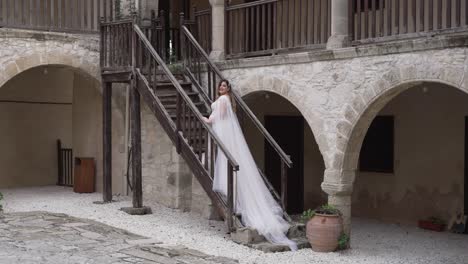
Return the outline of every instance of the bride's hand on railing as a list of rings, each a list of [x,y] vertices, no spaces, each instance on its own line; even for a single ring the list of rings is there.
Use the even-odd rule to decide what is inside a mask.
[[[209,119],[203,116],[202,115],[202,120],[206,123],[210,124],[211,122]]]

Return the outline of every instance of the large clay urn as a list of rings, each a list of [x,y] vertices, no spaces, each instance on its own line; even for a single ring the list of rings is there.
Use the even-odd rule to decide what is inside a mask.
[[[306,228],[307,236],[308,240],[311,245],[312,249],[317,252],[332,252],[336,250],[338,246],[338,240],[343,230],[342,219],[340,215],[334,215],[318,214],[316,213],[308,222]]]

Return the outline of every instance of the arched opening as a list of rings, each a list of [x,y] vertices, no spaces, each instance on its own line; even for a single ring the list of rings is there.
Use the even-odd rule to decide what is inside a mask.
[[[323,159],[311,129],[301,113],[294,105],[285,98],[275,93],[264,91],[258,91],[247,95],[243,97],[249,107],[273,137],[291,158],[294,164],[293,168],[288,170],[288,202],[287,211],[291,214],[300,214],[304,210],[310,208],[314,208],[326,202],[327,196],[322,190],[320,186],[323,180],[324,171],[325,167]],[[253,126],[254,125],[241,115],[240,120],[242,126],[248,143],[254,157],[258,165],[265,173],[276,189],[280,194],[280,164],[279,159],[276,153],[264,140],[262,136]]]
[[[99,89],[99,81],[78,69],[62,65],[45,65],[31,68],[16,75],[3,85],[0,89],[0,144],[3,148],[0,152],[0,188],[10,188],[36,186],[54,185],[58,183],[59,167],[59,159],[63,162],[62,170],[68,170],[73,174],[74,157],[88,157],[93,158],[97,167],[96,171],[100,177],[99,172],[102,149],[101,136],[102,132],[101,109],[101,95]],[[62,148],[72,149],[73,155],[60,159],[56,140],[60,140]],[[73,183],[73,175],[66,183]]]
[[[421,82],[410,85],[405,85],[394,88],[376,100],[364,113],[353,131],[347,151],[347,159],[344,166],[357,168],[352,199],[352,216],[376,219],[382,221],[416,226],[418,221],[433,217],[443,220],[450,227],[457,217],[467,213],[467,173],[468,111],[468,94],[445,84],[430,82]],[[356,164],[349,164],[353,160]]]

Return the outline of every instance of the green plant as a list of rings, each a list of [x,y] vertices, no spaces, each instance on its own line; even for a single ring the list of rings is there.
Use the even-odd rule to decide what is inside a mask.
[[[338,240],[338,249],[341,250],[347,249],[349,244],[349,236],[347,234],[343,233],[342,232]]]
[[[341,215],[340,211],[338,209],[331,205],[326,204],[321,206],[320,206],[314,211],[318,214],[335,215]]]
[[[301,216],[301,221],[304,223],[306,223],[317,214],[334,215],[341,215],[341,212],[333,206],[331,205],[326,204],[318,207],[315,210],[309,209],[303,212],[303,213]]]
[[[301,217],[301,221],[304,223],[307,223],[313,216],[314,218],[315,212],[315,210],[309,209],[305,211],[304,211]]]
[[[429,220],[429,221],[434,224],[441,225],[446,225],[446,222],[442,219],[435,217],[431,217],[427,219]]]
[[[174,74],[175,73],[181,73],[183,70],[183,65],[180,63],[175,63],[171,64],[168,64],[168,67],[170,71]]]

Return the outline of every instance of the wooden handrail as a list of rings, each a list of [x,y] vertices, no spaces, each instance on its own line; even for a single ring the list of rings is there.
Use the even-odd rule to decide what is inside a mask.
[[[257,6],[270,3],[277,2],[279,1],[277,0],[262,0],[260,1],[254,1],[256,2],[238,4],[230,6],[226,6],[225,9],[227,11],[235,10],[244,8]]]
[[[159,55],[157,53],[138,25],[134,24],[134,30],[140,40],[145,46],[151,55],[157,62],[165,74],[169,79],[181,97],[189,107],[195,114],[195,117],[199,120],[203,127],[207,130],[210,135],[215,141],[219,148],[225,155],[229,163],[233,168],[233,170],[237,171],[239,170],[239,166],[237,162],[219,138],[214,132],[211,127],[206,124],[203,120],[202,115],[196,106],[195,106],[179,83],[173,75]]]
[[[207,9],[205,10],[195,11],[194,14],[195,16],[199,16],[211,14],[211,9]]]
[[[103,26],[122,25],[121,24],[133,23],[133,19],[121,19],[123,20],[113,21],[104,21],[100,22],[100,25]]]
[[[235,99],[239,106],[246,112],[248,116],[275,150],[278,154],[282,161],[285,162],[288,167],[291,168],[293,164],[290,158],[282,149],[263,126],[258,119],[252,112],[246,104],[242,99],[235,89],[232,90]],[[181,28],[185,36],[189,39],[192,44],[205,59],[204,61],[208,67],[212,69],[216,73],[220,79],[225,79],[221,72],[214,63],[213,64],[206,53],[201,47],[190,32],[184,25]]]

